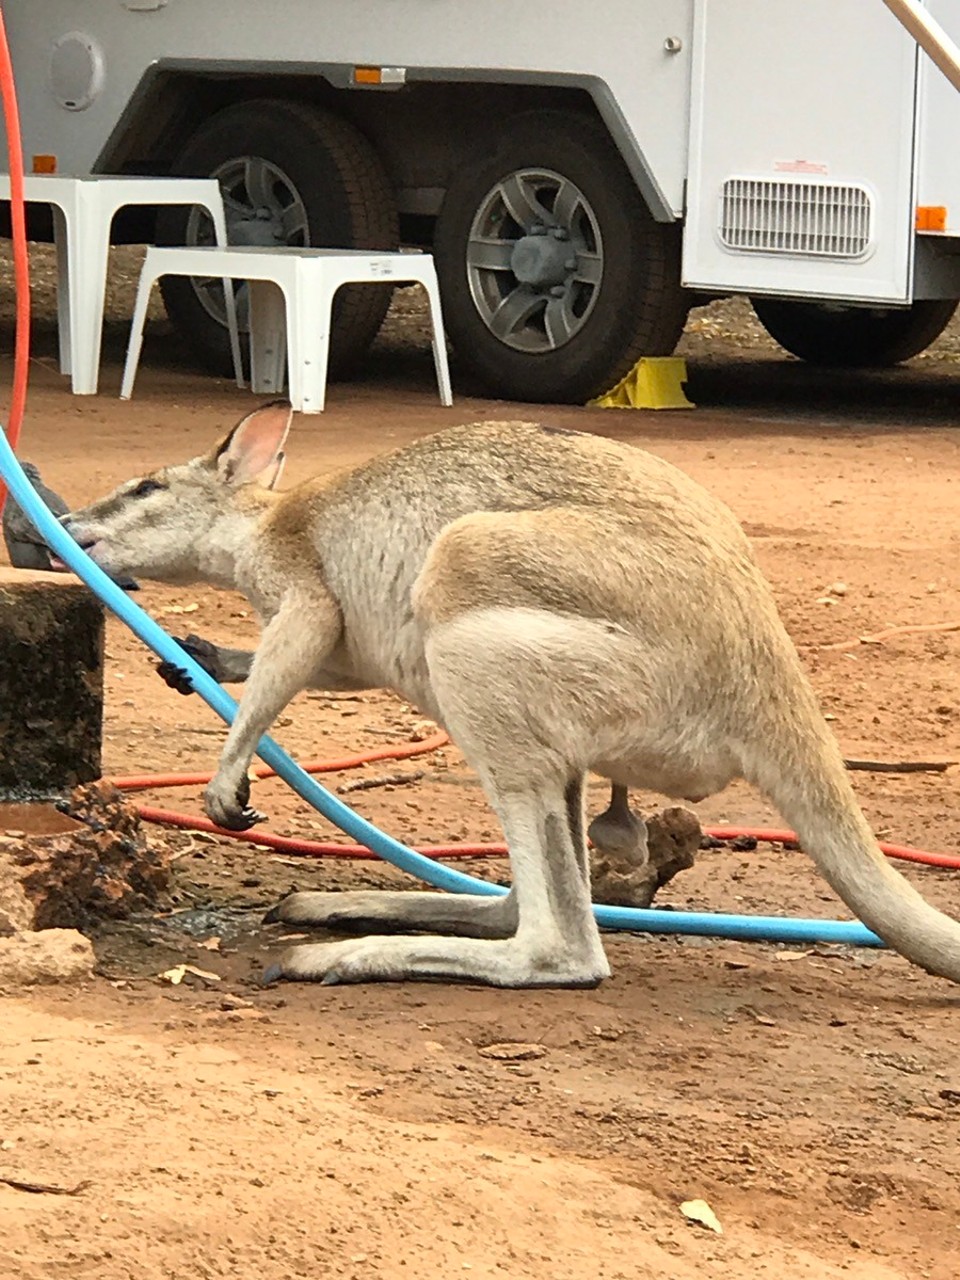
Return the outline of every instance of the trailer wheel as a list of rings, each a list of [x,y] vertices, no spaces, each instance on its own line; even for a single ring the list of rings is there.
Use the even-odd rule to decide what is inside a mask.
[[[789,352],[812,364],[839,367],[884,367],[909,359],[925,349],[939,336],[952,317],[957,305],[956,300],[918,300],[905,309],[834,307],[824,304],[757,297],[751,300],[756,315],[770,336]]]
[[[492,393],[519,400],[581,403],[613,386],[642,355],[670,354],[682,331],[688,303],[680,286],[678,227],[655,223],[614,145],[598,122],[568,112],[544,111],[505,121],[487,155],[473,156],[452,177],[438,220],[434,245],[447,327],[461,362],[475,373]]]
[[[236,245],[289,245],[395,250],[398,242],[398,213],[388,177],[372,145],[348,122],[321,108],[280,100],[260,100],[235,104],[216,113],[189,139],[171,169],[180,176],[217,176],[223,189],[229,242]],[[226,377],[232,370],[221,281],[167,277],[160,283],[167,313],[201,363]],[[389,284],[341,288],[335,299],[330,354],[330,377],[343,377],[359,362],[375,336],[389,307],[392,290]],[[157,217],[157,244],[188,245],[214,243],[212,222],[203,210],[164,208]],[[246,286],[237,288],[238,315],[242,329],[247,326]]]

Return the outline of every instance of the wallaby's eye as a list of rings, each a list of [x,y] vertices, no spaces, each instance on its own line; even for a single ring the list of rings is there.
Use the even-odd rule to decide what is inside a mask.
[[[130,492],[130,496],[137,497],[144,497],[152,492],[162,490],[166,488],[162,483],[153,478],[148,477],[139,482],[134,489]]]

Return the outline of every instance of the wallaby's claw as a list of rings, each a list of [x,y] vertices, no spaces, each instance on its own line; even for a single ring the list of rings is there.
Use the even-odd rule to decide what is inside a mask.
[[[214,819],[217,825],[231,831],[245,831],[262,822],[266,821],[266,815],[249,806],[224,813],[219,819]]]
[[[282,967],[278,962],[267,967],[263,972],[261,976],[261,985],[265,986],[270,985],[282,980],[284,978]]]
[[[213,823],[227,830],[234,831],[244,831],[257,824],[266,820],[266,816],[249,805],[250,783],[248,777],[243,777],[232,794],[223,795],[223,790],[215,778],[204,794],[204,808],[207,815]]]
[[[165,661],[158,664],[156,668],[157,672],[169,687],[183,695],[188,695],[194,692],[192,681],[186,669]]]
[[[217,646],[192,633],[183,638],[175,637],[176,641],[203,670],[214,679],[219,681],[222,677]],[[161,662],[155,669],[168,686],[185,695],[195,692],[191,678],[185,669],[173,663]]]
[[[220,680],[217,646],[192,633],[183,638],[175,637],[176,641],[197,664],[209,675]],[[155,669],[168,686],[184,696],[194,692],[193,682],[186,669],[174,663],[162,662]]]

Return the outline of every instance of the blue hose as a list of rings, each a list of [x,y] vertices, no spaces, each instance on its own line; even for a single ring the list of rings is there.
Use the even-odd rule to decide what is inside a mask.
[[[74,541],[35,493],[0,427],[0,471],[13,498],[52,550],[160,659],[185,668],[197,693],[228,724],[232,723],[237,703],[142,609],[102,571]],[[837,943],[865,946],[883,946],[883,941],[859,922],[732,915],[604,906],[594,907],[597,922],[606,929],[802,944]],[[358,843],[363,844],[386,861],[437,889],[487,895],[503,895],[507,890],[462,873],[419,854],[371,824],[305,773],[270,737],[262,737],[256,750],[261,759],[295,790],[299,796]]]

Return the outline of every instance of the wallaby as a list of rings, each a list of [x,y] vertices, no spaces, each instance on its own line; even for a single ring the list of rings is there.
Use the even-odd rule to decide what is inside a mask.
[[[445,727],[479,776],[511,850],[512,890],[502,898],[422,892],[294,893],[267,916],[291,925],[383,930],[383,934],[294,947],[268,976],[340,982],[397,979],[459,979],[503,986],[594,985],[610,973],[591,907],[584,815],[585,774],[696,802],[742,776],[771,798],[846,905],[891,946],[928,971],[960,980],[960,925],[930,906],[887,864],[854,797],[840,754],[738,523],[728,509],[675,467],[648,453],[592,435],[523,422],[483,422],[445,430],[344,473],[308,481],[280,494],[272,490],[292,415],[279,401],[247,415],[209,454],[123,484],[107,497],[63,518],[70,532],[104,570],[174,583],[205,581],[243,591],[264,622],[263,635],[204,805],[214,822],[235,830],[252,825],[247,772],[258,738],[300,689],[391,687]]]

